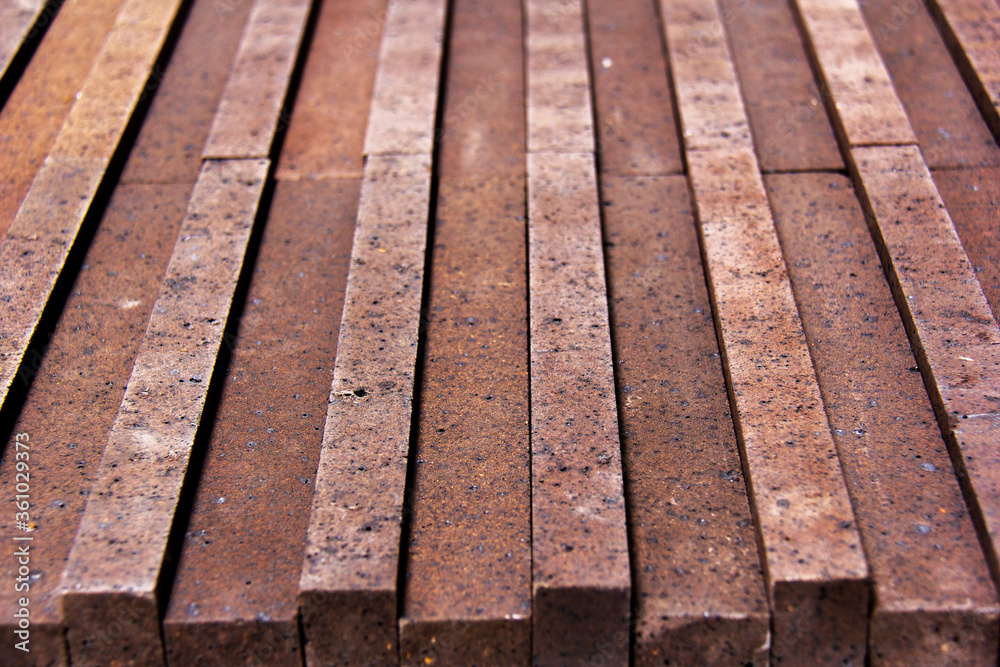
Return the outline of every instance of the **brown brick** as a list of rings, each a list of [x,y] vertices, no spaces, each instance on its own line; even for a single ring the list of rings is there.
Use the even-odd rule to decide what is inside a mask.
[[[647,0],[590,0],[587,4],[591,70],[594,74],[593,93],[596,108],[598,141],[601,155],[600,167],[603,174],[657,174],[680,173],[683,168],[673,113],[672,91],[667,81],[667,65],[658,28],[655,4]]]
[[[197,183],[113,427],[64,572],[63,608],[67,624],[67,639],[74,664],[108,664],[112,653],[131,663],[163,662],[158,605],[164,592],[159,587],[169,534],[234,292],[268,167],[267,160],[207,162]],[[110,619],[117,619],[126,627],[127,644],[113,646],[93,640],[102,634]]]
[[[369,156],[362,188],[334,375],[299,588],[306,657],[309,664],[351,664],[388,662],[397,660],[397,579],[405,482],[430,196],[430,156]]]
[[[606,176],[601,187],[606,234],[608,281],[615,359],[636,606],[633,612],[635,665],[766,664],[768,657],[769,613],[749,505],[701,261],[685,177]]]
[[[940,167],[1000,166],[1000,150],[983,119],[931,16],[923,3],[916,0],[897,2],[890,0],[864,0],[861,5],[868,26],[893,81],[895,89],[905,107],[927,163],[931,170]]]
[[[369,115],[380,42],[385,19],[386,0],[363,0],[352,2],[323,2],[320,7],[312,42],[309,46],[302,77],[276,171],[276,178],[280,180],[319,178],[363,178],[363,144]]]
[[[365,154],[372,155],[432,154],[433,149],[438,87],[441,64],[446,2],[442,0],[389,0],[365,144]]]
[[[998,639],[997,596],[948,454],[910,348],[907,336],[849,179],[828,173],[772,176],[767,181],[776,222],[826,406],[871,569],[875,601],[869,633],[869,653],[873,664],[900,666],[937,663],[995,665]]]
[[[284,124],[281,114],[286,98],[290,77],[296,63],[311,5],[311,0],[258,0],[250,14],[242,40],[203,152],[203,158],[233,159],[268,158],[278,125]]]
[[[532,544],[534,603],[533,653],[536,664],[566,664],[587,661],[607,648],[606,664],[629,664],[629,606],[631,589],[619,442],[594,156],[538,154],[528,157],[532,460]]]
[[[297,590],[333,366],[340,314],[342,310],[360,182],[352,179],[278,183],[261,244],[237,338],[225,342],[233,351],[209,441],[164,622],[164,635],[169,663],[185,665],[250,664],[300,665]]]
[[[529,152],[576,153],[589,153],[594,151],[593,121],[585,35],[581,0],[529,0],[525,4],[525,42],[527,106],[527,144]]]
[[[807,48],[815,57],[824,89],[829,96],[828,108],[833,114],[834,126],[849,146],[877,144],[887,145],[916,143],[916,138],[862,16],[856,0],[797,0],[794,6],[801,18]]]
[[[1000,429],[1000,418],[996,398],[1000,393],[1000,331],[958,236],[917,147],[872,147],[855,149],[853,168],[863,189],[863,200],[872,217],[870,223],[919,363],[941,427],[945,435],[980,531],[993,573],[997,575],[997,542],[1000,538],[1000,478],[997,474],[1000,459],[995,446]]]

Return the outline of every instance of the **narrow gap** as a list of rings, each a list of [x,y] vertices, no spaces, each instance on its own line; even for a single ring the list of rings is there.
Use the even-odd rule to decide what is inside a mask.
[[[56,17],[65,0],[48,0],[12,56],[7,68],[0,77],[0,110],[4,107],[35,53],[49,27]]]
[[[1,454],[12,433],[35,376],[40,368],[49,343],[55,332],[80,270],[115,190],[154,96],[144,92],[140,96],[98,186],[77,233],[73,239],[65,261],[54,284],[13,378],[6,399],[0,409],[0,450]],[[150,71],[150,81],[156,72],[162,72],[169,61],[186,19],[193,0],[184,0],[166,37],[163,46]]]
[[[414,488],[419,445],[418,441],[425,363],[427,328],[432,279],[433,253],[436,232],[440,179],[440,157],[444,126],[449,58],[454,9],[452,0],[445,0],[445,10],[434,126],[434,139],[431,164],[431,180],[427,228],[417,346],[415,359],[413,393],[411,407],[409,439],[401,514],[400,537],[396,586],[397,620],[395,628],[398,654],[402,662],[402,646],[399,640],[399,621],[403,616],[405,608],[406,578],[414,503]]]
[[[628,658],[631,665],[635,660],[637,615],[639,607],[638,600],[638,561],[634,544],[631,481],[627,473],[626,456],[623,445],[625,427],[621,402],[622,396],[620,388],[623,384],[616,361],[619,357],[619,346],[615,327],[613,290],[610,280],[608,238],[603,204],[604,198],[605,179],[601,167],[600,121],[597,104],[595,60],[591,36],[589,0],[581,0],[585,55],[589,78],[589,90],[591,105],[594,148],[595,179],[597,186],[599,220],[601,235],[601,250],[604,269],[605,289],[611,351],[612,379],[614,384],[619,453],[620,459],[630,577]]]
[[[238,332],[266,224],[269,216],[276,186],[275,174],[277,161],[288,125],[288,119],[296,96],[318,12],[319,1],[314,2],[307,17],[303,35],[289,81],[287,92],[277,121],[275,134],[269,154],[270,162],[234,291],[198,425],[192,444],[187,470],[183,479],[165,552],[165,558],[156,583],[161,635],[165,637],[163,622],[169,602],[184,541],[196,498],[204,462],[204,456],[210,441],[232,357],[238,341]],[[220,162],[236,160],[212,160]]]
[[[704,231],[701,223],[702,219],[694,189],[694,185],[687,158],[687,149],[683,137],[677,91],[672,74],[669,41],[664,17],[659,3],[655,3],[668,70],[669,82],[678,131],[678,143],[684,165],[688,194],[698,241],[703,276],[712,311],[717,347],[723,372],[729,406],[739,453],[748,502],[754,525],[756,547],[767,596],[770,638],[772,643],[775,636],[775,620],[773,607],[771,574],[768,565],[761,527],[760,513],[754,489],[754,479],[751,475],[744,436],[740,420],[730,362],[725,344],[721,318],[713,282]],[[731,49],[728,43],[728,31],[723,27],[727,41],[727,48]]]

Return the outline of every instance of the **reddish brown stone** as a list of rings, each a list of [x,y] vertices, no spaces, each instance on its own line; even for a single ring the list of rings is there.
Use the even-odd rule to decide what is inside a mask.
[[[297,613],[297,587],[330,384],[356,214],[359,180],[326,180],[281,183],[277,186],[242,315],[238,339],[232,340],[233,354],[221,396],[164,621],[164,635],[169,663],[181,665],[253,664],[301,665]],[[267,465],[280,459],[281,466]]]
[[[674,118],[672,94],[667,78],[667,68],[654,4],[648,0],[590,0],[587,4],[591,70],[594,76],[593,93],[598,120],[597,132],[601,155],[600,166],[602,172],[610,174],[657,174],[680,173],[683,168]]]
[[[861,5],[870,30],[893,81],[895,89],[905,107],[928,167],[1000,166],[1000,150],[984,121],[931,16],[923,3],[916,0],[901,2],[890,0],[862,0]]]
[[[1000,312],[1000,239],[997,234],[1000,224],[1000,168],[987,169],[943,170],[934,172],[933,178],[962,242],[973,268],[992,310],[995,320]]]
[[[203,151],[203,158],[229,159],[268,158],[275,134],[281,121],[281,111],[285,103],[290,77],[297,60],[312,0],[257,0],[250,14],[243,37]]]
[[[431,154],[433,150],[435,121],[446,9],[445,0],[394,0],[389,2],[365,143],[365,155],[382,155]]]
[[[995,446],[1000,433],[1000,331],[955,229],[917,147],[872,147],[854,149],[854,169],[877,243],[935,409],[980,533],[996,580],[1000,530],[1000,454]]]
[[[606,176],[602,183],[610,305],[615,357],[634,584],[635,665],[725,665],[766,664],[768,656],[769,614],[751,516],[702,267],[685,177],[636,177]]]
[[[322,2],[307,56],[293,111],[283,143],[276,173],[278,180],[322,178],[361,178],[363,174],[363,145],[385,16],[386,0],[357,0],[353,2]]]
[[[818,89],[816,85],[789,4],[783,0],[722,0],[720,4],[741,86],[761,168],[766,172],[843,169],[844,165]]]
[[[33,352],[28,360],[34,380],[13,432],[27,432],[31,438],[32,520],[38,525],[34,535],[38,549],[32,552],[31,611],[31,654],[14,650],[12,642],[0,642],[0,663],[7,665],[64,665],[65,642],[58,593],[60,576],[124,390],[171,249],[186,208],[190,186],[119,186],[110,202],[45,353]],[[0,592],[0,632],[13,637],[13,613],[18,595],[11,586]],[[0,483],[9,497],[13,497],[14,467],[13,445],[8,442],[0,468]],[[9,543],[16,533],[10,512],[0,522],[0,537]],[[109,623],[95,639],[119,640],[124,629]],[[16,562],[10,558],[0,561],[0,574],[13,581]]]
[[[871,569],[875,599],[869,634],[871,664],[900,666],[926,664],[996,665],[998,637],[997,596],[948,454],[910,348],[908,340],[854,192],[847,177],[824,174],[798,174],[769,177],[768,184],[776,222],[818,376]]]
[[[618,427],[594,158],[589,155],[533,154],[528,159],[532,462],[532,549],[534,601],[533,650],[535,664],[567,665],[589,660],[610,645],[606,664],[629,664],[629,608],[631,589]]]
[[[4,167],[0,188],[0,233],[6,234],[44,161],[91,68],[92,64],[114,23],[118,12],[124,0],[67,0],[49,29],[0,114],[0,154]]]
[[[440,176],[429,286],[417,434],[411,458],[415,461],[408,509],[410,524],[400,635],[400,655],[402,664],[528,665],[531,657],[531,553],[527,301],[525,237],[524,116],[491,101],[504,98],[514,108],[523,108],[521,9],[519,0],[460,0],[453,5],[443,129],[440,147]],[[510,65],[496,73],[496,61]]]
[[[334,375],[299,588],[306,657],[310,664],[369,664],[397,660],[397,580],[402,517],[430,195],[430,156],[368,156],[362,188]]]
[[[525,44],[527,139],[528,150],[532,152],[575,153],[592,153],[594,149],[593,121],[582,4],[580,0],[528,0],[525,4]]]
[[[113,655],[131,665],[163,661],[158,605],[164,592],[159,588],[168,539],[204,403],[269,164],[266,160],[206,162],[195,189],[110,436],[63,575],[63,607],[71,658],[76,665],[107,665]],[[106,628],[110,619],[118,619],[125,628],[125,644],[113,646],[94,641]]]

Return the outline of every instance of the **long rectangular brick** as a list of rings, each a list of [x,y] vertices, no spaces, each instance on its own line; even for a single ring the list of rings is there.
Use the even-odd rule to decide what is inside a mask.
[[[634,665],[766,664],[770,632],[768,607],[744,477],[727,397],[725,383],[685,176],[641,177],[607,175],[601,183],[612,325],[634,582]]]
[[[537,664],[567,664],[590,660],[610,645],[606,664],[627,665],[629,661],[629,608],[631,591],[619,439],[595,167],[593,155],[553,154],[528,154],[532,498],[532,546],[534,607],[533,653]]]
[[[49,157],[33,183],[0,248],[0,277],[3,293],[12,297],[2,303],[2,326],[7,329],[0,346],[0,404],[4,403],[39,320],[127,123],[149,76],[181,1],[127,0],[101,50],[77,100],[61,128]]]
[[[181,0],[126,0],[113,28],[96,59],[93,67],[49,154],[54,157],[95,159],[108,163],[114,153],[145,87],[181,4]]]
[[[295,66],[313,0],[257,0],[250,14],[243,38],[203,152],[203,158],[230,159],[266,158],[270,155],[272,143],[279,126],[292,71]]]
[[[952,664],[996,665],[999,633],[997,595],[927,394],[920,376],[906,334],[851,184],[845,176],[830,174],[794,174],[768,177],[767,182],[777,227],[859,525],[872,574],[874,599],[868,639],[871,663],[883,665],[939,664],[945,657]]]
[[[168,540],[201,415],[269,164],[266,160],[207,162],[196,186],[143,340],[63,574],[63,611],[67,626],[67,641],[74,664],[108,664],[114,658],[129,664],[163,663],[159,614],[164,592],[161,581]],[[119,645],[89,641],[100,633],[110,618],[118,618],[127,629]]]
[[[664,0],[662,12],[675,81],[708,281],[740,446],[757,525],[773,617],[771,660],[825,664],[865,660],[868,570],[855,520],[762,182],[759,165],[745,135],[729,145],[722,140],[720,117],[731,127],[745,127],[746,122],[717,6],[710,0]],[[706,98],[729,109],[706,108]]]
[[[293,116],[284,139],[276,171],[277,180],[324,178],[344,178],[359,179],[363,177],[364,156],[363,145],[369,116],[380,43],[384,26],[387,0],[365,0],[352,2],[323,2],[320,7],[312,42],[309,46],[294,105]]]
[[[0,111],[0,153],[4,166],[3,176],[0,180],[0,233],[6,234],[33,182],[41,168],[93,64],[124,0],[67,0],[46,33],[6,103]]]
[[[3,32],[0,36],[0,80],[4,77],[12,61],[26,39],[32,37],[33,27],[42,17],[42,13],[47,4],[46,0],[0,0],[0,23],[3,27]]]
[[[1000,4],[986,0],[932,0],[927,3],[930,10],[934,13],[942,33],[948,42],[955,60],[962,69],[967,84],[975,97],[981,112],[994,135],[1000,142]]]
[[[526,24],[525,47],[527,126],[527,147],[530,152],[578,153],[593,152],[595,146],[582,0],[528,0],[525,4]]]
[[[397,618],[399,555],[404,494],[430,199],[430,155],[368,157],[362,188],[337,354],[299,588],[301,617],[307,664],[361,664],[393,662],[397,659]]]
[[[403,665],[454,664],[528,665],[531,657],[531,514],[525,218],[525,138],[523,110],[522,17],[520,0],[459,0],[453,3],[438,172],[439,180],[427,298],[419,413],[416,417],[412,483],[407,509],[409,528],[400,634],[400,658]]]
[[[672,91],[668,83],[666,62],[657,21],[655,4],[649,0],[590,0],[587,5],[591,71],[593,75],[593,94],[597,117],[597,134],[601,157],[600,166],[602,173],[644,175],[680,173],[683,168],[673,112]]]
[[[785,0],[720,0],[720,9],[731,47],[761,168],[766,172],[844,169],[844,164],[819,91],[815,83],[791,9]]]
[[[1000,520],[1000,457],[996,445],[1000,436],[1000,332],[976,275],[917,147],[872,147],[855,149],[853,169],[862,189],[862,200],[870,215],[869,224],[875,237],[935,409],[975,519],[979,522],[983,544],[996,579]]]
[[[818,67],[818,76],[823,86],[836,130],[849,146],[911,144],[916,142],[911,126],[862,16],[856,0],[796,0],[794,5]]]
[[[895,0],[864,0],[860,5],[871,33],[908,115],[928,166],[932,169],[957,167],[1000,166],[1000,149],[984,120],[925,4],[914,0],[901,3]]]
[[[365,144],[365,155],[430,154],[433,150],[435,121],[446,12],[445,0],[389,0]]]
[[[342,309],[360,181],[340,179],[278,183],[248,291],[238,337],[232,341],[232,356],[200,476],[164,620],[164,636],[170,665],[244,664],[301,666],[297,590],[334,359],[339,314]]]
[[[0,663],[12,667],[66,664],[63,618],[58,591],[60,576],[121,399],[159,284],[190,195],[189,185],[147,186],[134,185],[115,189],[45,353],[30,351],[28,361],[33,380],[13,431],[28,433],[31,439],[31,517],[38,527],[32,534],[39,549],[32,551],[30,588],[31,612],[30,654],[17,651],[12,642],[0,642]],[[18,592],[12,586],[0,591],[0,633],[13,638]],[[11,439],[4,451],[0,472],[5,494],[13,499],[16,461]],[[116,642],[123,630],[110,619],[93,641]],[[0,522],[0,538],[9,543],[18,532],[11,513]],[[17,577],[15,559],[0,560],[0,576]]]

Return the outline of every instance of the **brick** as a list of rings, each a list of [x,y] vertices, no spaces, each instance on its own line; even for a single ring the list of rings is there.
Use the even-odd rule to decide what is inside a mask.
[[[188,665],[244,664],[301,665],[297,590],[332,371],[339,320],[343,303],[360,182],[346,179],[278,183],[254,268],[237,338],[224,342],[233,349],[191,510],[164,620],[164,634],[168,663]]]
[[[989,562],[996,577],[1000,508],[1000,478],[995,474],[1000,461],[995,446],[1000,429],[997,399],[1000,393],[1000,331],[949,216],[918,150],[914,147],[874,147],[855,150],[853,169],[863,190],[862,200],[871,216],[871,226],[938,417],[983,540]]]
[[[1000,312],[1000,240],[995,232],[1000,226],[1000,168],[987,169],[941,170],[933,173],[933,178],[957,231],[993,313],[995,320]]]
[[[955,664],[996,664],[999,629],[997,596],[948,454],[907,338],[858,202],[846,176],[828,174],[797,174],[768,177],[767,182],[776,222],[813,359],[871,569],[875,601],[870,622],[869,649],[873,664],[896,665],[934,664],[944,657]]]
[[[440,151],[437,206],[427,294],[419,410],[415,420],[414,465],[406,510],[409,521],[403,602],[399,621],[400,661],[405,665],[448,664],[527,665],[531,655],[531,515],[524,149],[524,113],[510,113],[510,108],[523,108],[522,18],[519,0],[461,0],[453,5]],[[492,104],[494,98],[508,101],[503,105]],[[496,62],[508,65],[497,73]]]
[[[267,160],[207,162],[194,191],[104,453],[63,576],[63,609],[67,624],[67,641],[74,664],[107,664],[111,654],[139,663],[163,661],[158,607],[164,593],[160,586],[167,543],[213,370],[269,164]],[[112,646],[91,640],[103,631],[110,619],[117,619],[126,629],[127,643]]]
[[[819,91],[815,84],[793,14],[787,3],[780,0],[723,0],[720,4],[721,16],[725,24],[761,168],[765,172],[844,169],[843,161]],[[762,25],[768,25],[767,31],[758,28]]]
[[[527,144],[529,152],[574,153],[594,152],[593,120],[582,3],[578,0],[530,0],[525,4],[526,24],[525,47],[526,68]]]
[[[0,38],[0,78],[6,75],[8,67],[26,39],[32,39],[36,33],[33,28],[36,22],[41,19],[45,8],[46,0],[4,0],[0,5],[0,25],[4,25],[4,33]]]
[[[275,135],[279,127],[288,123],[281,118],[291,74],[295,66],[312,2],[308,0],[257,0],[250,14],[244,35],[203,152],[203,158],[232,159],[267,158],[270,154]]]
[[[865,659],[868,569],[841,469],[757,165],[751,154],[691,152],[688,159],[713,303],[736,425],[765,560],[774,627],[771,661],[810,662],[825,664]]]
[[[32,518],[38,526],[33,535],[41,547],[32,552],[31,567],[37,577],[31,583],[31,653],[15,650],[12,641],[0,644],[0,663],[7,665],[62,665],[67,662],[59,590],[60,576],[121,399],[163,272],[186,209],[190,186],[120,186],[112,197],[74,283],[60,319],[44,352],[29,350],[27,368],[35,373],[13,432],[31,436]],[[17,593],[11,586],[0,594],[1,631],[13,637]],[[15,475],[14,446],[8,442],[0,467],[5,491],[13,498]],[[16,533],[10,513],[0,525],[0,536],[9,542]],[[17,562],[6,558],[0,574],[14,580]],[[109,627],[95,641],[118,639],[123,629]]]
[[[615,175],[601,181],[612,328],[634,582],[635,665],[766,664],[768,657],[769,613],[741,461],[736,440],[685,177],[636,177]]]
[[[96,59],[93,67],[49,154],[54,157],[95,159],[110,162],[147,83],[181,4],[180,0],[126,0],[113,28]]]
[[[389,0],[365,144],[365,155],[431,154],[433,150],[439,76],[441,65],[446,3],[441,0]]]
[[[901,3],[884,0],[865,0],[860,5],[873,37],[908,115],[928,166],[932,169],[949,167],[1000,166],[1000,150],[983,119],[930,14],[922,2],[911,0]]]
[[[657,174],[680,173],[683,168],[673,112],[672,92],[667,79],[667,67],[658,26],[655,5],[647,0],[591,0],[587,5],[591,68],[593,75],[593,94],[597,117],[597,132],[601,155],[600,168],[604,174]]]
[[[380,42],[385,19],[386,0],[366,0],[359,2],[321,2],[312,42],[309,46],[304,67],[287,133],[283,141],[276,173],[277,180],[320,178],[363,178],[363,145],[369,115]],[[325,137],[323,141],[316,141],[317,136]]]
[[[528,157],[530,325],[532,456],[532,544],[534,603],[533,651],[535,664],[566,664],[587,661],[608,647],[607,664],[629,664],[629,606],[631,589],[618,430],[594,158],[589,155],[535,154]]]
[[[800,18],[807,47],[818,65],[818,75],[829,98],[828,105],[836,129],[849,146],[908,144],[916,143],[916,138],[862,16],[856,0],[797,0],[794,7]]]
[[[108,33],[113,26],[123,0],[67,0],[45,35],[13,91],[0,112],[0,150],[5,168],[0,185],[0,232],[6,233],[44,162],[61,127],[75,100]]]
[[[308,664],[356,664],[397,660],[397,580],[405,483],[430,197],[430,156],[368,156],[358,215],[334,373],[298,596]]]
[[[992,130],[994,137],[1000,137],[1000,45],[1000,4],[986,0],[971,0],[960,2],[952,0],[935,0],[926,4],[934,14],[943,35],[948,42],[955,60],[963,72],[967,85],[974,95],[983,117]]]

